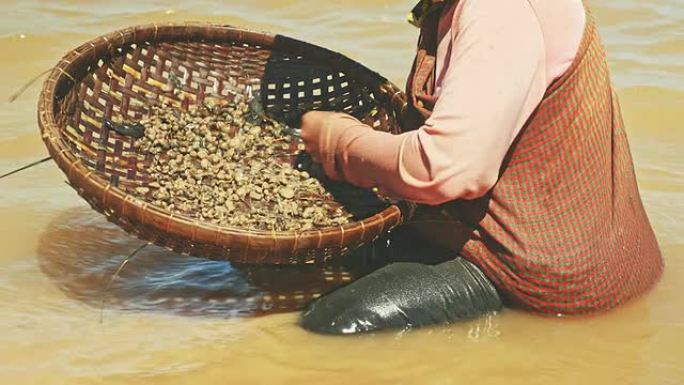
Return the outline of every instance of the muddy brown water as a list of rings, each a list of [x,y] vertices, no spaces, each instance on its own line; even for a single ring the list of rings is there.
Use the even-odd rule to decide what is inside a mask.
[[[647,296],[607,314],[586,318],[543,318],[512,310],[481,320],[408,332],[390,332],[350,338],[323,337],[302,331],[296,325],[297,313],[244,317],[254,310],[256,295],[301,285],[300,292],[310,294],[330,287],[329,274],[317,269],[289,274],[270,270],[242,270],[227,264],[187,259],[152,248],[139,255],[113,284],[100,322],[101,290],[120,260],[141,243],[103,221],[64,182],[64,175],[50,162],[0,182],[0,384],[301,384],[310,382],[376,384],[684,384],[684,130],[684,3],[679,0],[591,0],[608,51],[610,64],[622,103],[642,194],[665,258],[666,268],[662,282]],[[157,21],[206,20],[283,33],[341,51],[403,85],[417,32],[403,22],[410,1],[356,0],[317,2],[298,0],[266,0],[257,2],[192,0],[176,3],[151,0],[106,2],[89,1],[0,0],[0,96],[4,101],[27,80],[53,65],[64,52],[95,36],[127,25]],[[33,86],[13,104],[0,101],[0,174],[47,154],[38,136],[35,108],[39,86]],[[339,273],[346,279],[353,279],[355,271]]]

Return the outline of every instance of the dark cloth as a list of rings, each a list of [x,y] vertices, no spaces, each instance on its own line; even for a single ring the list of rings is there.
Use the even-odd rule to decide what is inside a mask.
[[[366,276],[313,302],[307,311],[303,312],[301,323],[303,327],[311,331],[328,334],[349,334],[391,328],[400,329],[459,321],[473,318],[501,309],[501,301],[494,287],[478,268],[461,257],[436,265],[405,262],[393,263]]]

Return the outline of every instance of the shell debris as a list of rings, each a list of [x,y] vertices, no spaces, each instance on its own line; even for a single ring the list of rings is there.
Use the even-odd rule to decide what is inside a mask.
[[[180,213],[220,225],[256,230],[287,231],[300,231],[342,225],[352,221],[352,215],[341,206],[316,178],[295,169],[289,164],[290,153],[283,140],[288,127],[259,113],[252,113],[250,105],[243,101],[224,105],[195,106],[186,111],[164,104],[152,106],[149,115],[139,122],[145,127],[144,136],[133,143],[139,152],[151,154],[151,163],[147,171],[150,181],[146,186],[133,189],[132,193],[168,211]]]

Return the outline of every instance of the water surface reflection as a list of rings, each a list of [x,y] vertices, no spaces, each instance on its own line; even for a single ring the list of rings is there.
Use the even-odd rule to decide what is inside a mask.
[[[225,261],[214,261],[178,254],[150,244],[133,257],[112,282],[108,290],[104,290],[123,261],[144,242],[128,235],[88,208],[61,212],[46,228],[39,240],[37,254],[41,270],[52,279],[66,295],[95,306],[101,306],[103,299],[107,308],[134,311],[161,311],[184,315],[247,316],[299,310],[316,297],[371,271],[379,265],[371,249],[362,250],[339,263],[326,265],[284,266],[235,265]]]

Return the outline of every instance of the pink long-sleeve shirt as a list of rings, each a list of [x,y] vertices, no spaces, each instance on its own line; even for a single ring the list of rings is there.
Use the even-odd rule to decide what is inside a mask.
[[[349,115],[336,114],[328,121],[325,130],[327,151],[335,155],[322,161],[335,162],[327,168],[337,170],[337,176],[353,184],[365,187],[377,186],[385,195],[432,205],[458,199],[472,199],[483,195],[495,185],[503,160],[512,142],[543,97],[548,86],[569,68],[576,54],[584,30],[585,11],[581,0],[462,0],[444,11],[439,24],[439,42],[436,59],[435,104],[432,115],[419,129],[398,135],[374,131]]]

